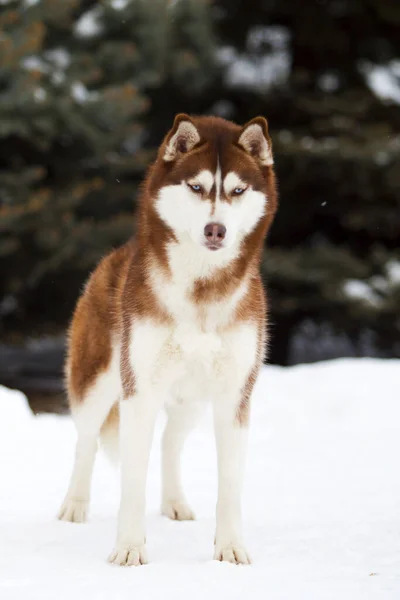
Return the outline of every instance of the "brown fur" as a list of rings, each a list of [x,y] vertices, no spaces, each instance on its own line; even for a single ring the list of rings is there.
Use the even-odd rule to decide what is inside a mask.
[[[68,355],[66,369],[66,375],[70,401],[71,405],[78,403],[82,400],[86,391],[98,375],[108,367],[111,356],[111,338],[113,334],[121,330],[121,301],[127,273],[134,251],[134,245],[132,240],[104,258],[89,279],[82,295],[78,301],[71,324],[68,341]]]
[[[258,325],[258,341],[257,358],[256,363],[249,375],[242,391],[241,401],[238,408],[236,419],[240,426],[247,426],[249,421],[250,411],[250,398],[261,367],[264,359],[266,340],[267,314],[267,306],[265,294],[259,274],[250,281],[249,290],[236,310],[236,321],[249,321],[255,314]]]

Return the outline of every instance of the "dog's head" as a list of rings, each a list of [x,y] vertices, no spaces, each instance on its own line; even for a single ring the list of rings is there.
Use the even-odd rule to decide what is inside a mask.
[[[176,117],[172,128],[164,139],[149,178],[150,192],[156,212],[178,242],[188,241],[198,247],[200,253],[236,254],[243,241],[258,232],[258,237],[263,238],[276,209],[276,196],[273,169],[272,149],[266,120],[262,117],[257,117],[242,127],[220,118],[210,117],[191,117],[181,114]]]

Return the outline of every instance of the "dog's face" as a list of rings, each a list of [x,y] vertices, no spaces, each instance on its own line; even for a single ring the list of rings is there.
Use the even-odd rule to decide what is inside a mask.
[[[271,147],[265,119],[258,117],[242,128],[227,121],[210,117],[191,118],[186,115],[179,115],[161,147],[158,162],[162,164],[162,169],[158,171],[160,180],[155,196],[155,208],[162,220],[173,232],[178,241],[190,241],[199,247],[199,252],[233,254],[240,246],[243,239],[250,234],[265,215],[268,208],[268,183],[267,173],[273,163]]]

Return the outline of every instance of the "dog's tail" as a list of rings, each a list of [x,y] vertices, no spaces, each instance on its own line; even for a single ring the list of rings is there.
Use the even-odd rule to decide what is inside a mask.
[[[117,401],[112,407],[106,419],[101,428],[100,435],[100,444],[102,449],[113,464],[118,464],[119,460],[119,404]]]

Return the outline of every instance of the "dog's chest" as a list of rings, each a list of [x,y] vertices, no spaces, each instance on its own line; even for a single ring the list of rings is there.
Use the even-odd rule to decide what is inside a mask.
[[[249,323],[242,323],[225,330],[203,330],[197,323],[183,318],[179,324],[171,325],[160,325],[150,321],[137,322],[133,327],[131,345],[131,357],[138,388],[158,388],[166,397],[166,401],[199,400],[205,399],[217,394],[229,393],[242,387],[249,371],[256,360],[257,350],[257,327]]]
[[[196,302],[193,293],[195,282],[210,274],[208,266],[191,257],[189,245],[187,253],[171,248],[170,261],[173,276],[167,277],[158,269],[152,270],[152,286],[157,299],[171,319],[170,324],[161,324],[148,320],[135,323],[133,329],[131,356],[137,384],[155,386],[175,399],[197,399],[224,392],[229,388],[237,388],[243,385],[257,354],[257,327],[255,323],[235,323],[236,308],[248,289],[247,281],[243,281],[230,294],[210,302]]]

